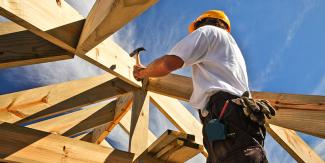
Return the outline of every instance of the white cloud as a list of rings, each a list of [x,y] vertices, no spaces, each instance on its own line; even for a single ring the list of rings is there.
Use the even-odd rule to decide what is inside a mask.
[[[71,80],[75,80],[92,76],[98,75],[104,73],[102,70],[78,57],[75,57],[74,59],[38,64],[21,67],[16,68],[12,69],[12,73],[8,73],[6,76],[7,80],[11,81],[17,84],[31,83],[39,85],[46,85],[63,82]],[[19,80],[16,79],[19,78]]]
[[[312,92],[312,94],[317,95],[325,95],[325,77],[324,75],[319,83]]]
[[[319,141],[318,141],[317,145],[314,146],[314,149],[317,154],[324,160],[325,160],[325,140],[324,139]]]
[[[113,147],[119,149],[119,150],[128,151],[129,137],[129,135],[118,125],[116,125],[106,139]]]
[[[139,47],[144,46],[139,44],[140,41],[136,41],[135,31],[137,27],[135,23],[131,22],[131,23],[124,27],[123,30],[121,30],[117,32],[112,35],[112,39],[118,44],[123,47],[124,50],[128,52],[130,52]]]
[[[90,10],[95,2],[95,0],[66,0],[67,3],[72,6],[82,15],[85,17],[87,16]]]
[[[272,74],[273,70],[277,67],[280,61],[281,63],[281,59],[283,56],[285,51],[290,45],[292,41],[295,37],[300,27],[304,21],[306,17],[306,16],[312,9],[316,7],[319,2],[319,0],[303,0],[303,4],[302,5],[304,6],[302,10],[300,10],[296,18],[288,29],[288,30],[285,41],[282,47],[275,51],[274,52],[269,62],[261,73],[260,77],[255,81],[253,81],[253,88],[260,90],[263,88],[265,83],[270,80],[274,77],[274,74]]]
[[[265,140],[265,146],[264,148],[266,152],[268,161],[270,162],[279,163],[291,163],[295,162],[293,158],[289,155],[287,151],[282,148],[268,133]]]

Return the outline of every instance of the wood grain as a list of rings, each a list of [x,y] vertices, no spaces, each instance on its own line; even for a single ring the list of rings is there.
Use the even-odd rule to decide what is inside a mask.
[[[0,14],[1,14],[16,23],[29,30],[35,34],[64,49],[71,53],[75,53],[77,43],[78,43],[85,19],[67,3],[63,1],[61,7],[57,5],[55,1],[51,0],[44,0],[40,1],[36,0],[28,1],[22,1],[22,3],[18,0],[0,0]],[[127,52],[126,52],[111,40],[109,38],[101,41],[101,43],[97,41],[98,45],[87,53],[79,56],[80,57],[127,82],[137,87],[141,87],[141,82],[136,81],[133,77],[132,73],[135,60],[129,56]],[[141,1],[122,1],[126,4],[132,5],[138,8],[136,2],[143,2]],[[102,2],[106,5],[106,1]],[[115,18],[119,19],[121,18],[117,17]]]
[[[129,144],[129,151],[133,153],[135,153],[136,156],[141,154],[148,146],[147,142],[148,142],[149,121],[149,96],[148,96],[146,91],[138,90],[139,91],[134,91],[133,98],[132,110],[131,115],[130,137]]]
[[[71,53],[74,53],[77,42],[80,35],[83,23],[78,28],[80,29],[72,30],[73,29],[68,30],[56,31],[52,29],[59,27],[64,26],[84,19],[80,14],[64,1],[61,1],[61,5],[57,5],[57,3],[53,0],[30,0],[26,1],[16,0],[0,0],[0,14],[5,17],[27,29],[46,40],[47,40],[64,49]]]
[[[104,104],[105,105],[92,106],[94,107],[87,108],[77,111],[63,115],[52,118],[28,125],[27,127],[43,131],[61,135],[81,122],[86,119],[93,114],[101,109],[106,105]]]
[[[306,95],[290,94],[280,93],[258,92],[252,92],[253,97],[263,99],[269,100],[278,110],[276,116],[267,121],[271,124],[277,125],[283,127],[299,131],[316,136],[323,138],[325,138],[325,96]],[[159,78],[150,78],[147,88],[150,91],[164,95],[183,100],[188,101],[192,93],[193,87],[192,83],[191,78],[186,77],[179,75],[174,75],[172,74],[167,76]]]
[[[116,104],[114,117],[112,122],[108,124],[103,132],[99,134],[96,140],[96,143],[99,144],[104,140],[113,129],[120,121],[123,117],[130,109],[132,102],[133,97],[133,93],[131,92],[130,92],[120,96],[116,99]]]
[[[132,162],[133,154],[100,146],[86,142],[40,131],[19,126],[14,125],[7,123],[2,123],[0,126],[0,133],[1,131],[0,140],[0,158],[10,161],[25,162],[63,162],[123,162],[128,163]]]
[[[101,109],[91,115],[76,125],[74,126],[63,134],[65,136],[73,136],[82,132],[95,128],[113,121],[114,119],[116,104],[116,100],[113,101],[101,107]]]
[[[161,95],[156,93],[151,92],[149,93],[151,102],[158,108],[163,115],[165,115],[168,120],[179,130],[186,133],[195,135],[196,139],[196,143],[203,145],[202,124],[197,120],[194,117],[178,100],[173,98]],[[206,156],[208,155],[206,150],[203,150],[203,155]]]
[[[127,84],[120,81],[113,76],[108,74],[98,76],[72,81],[32,89],[4,95],[0,95],[0,120],[7,122],[14,123],[34,114],[44,110],[48,109],[52,110],[50,114],[56,113],[73,109],[73,108],[85,106],[94,103],[105,100],[112,97],[131,90],[134,89]],[[29,121],[33,120],[39,116],[34,115],[34,119],[33,117],[27,120]],[[20,122],[21,123],[27,122],[26,119]],[[44,111],[41,116],[45,116]],[[119,87],[121,89],[116,89]],[[49,113],[48,111],[45,112]]]
[[[87,101],[87,104],[91,104],[105,100],[111,98],[113,98],[119,95],[127,92],[132,90],[132,86],[131,88],[126,82],[125,84],[122,80],[115,78],[111,80],[102,84],[96,86],[86,91],[76,94],[65,101],[52,106],[25,118],[17,122],[16,123],[16,124],[20,124],[33,121],[34,120],[51,116],[57,114],[69,111],[75,108],[82,106],[84,105],[80,105],[81,100],[82,101]],[[121,87],[117,86],[121,84]],[[127,90],[124,89],[126,88]]]
[[[193,90],[193,83],[191,78],[180,75],[174,74],[170,74],[163,77],[155,78],[149,78],[149,81],[147,86],[147,90],[153,92],[157,93],[181,100],[185,101],[189,101],[190,98]]]
[[[119,123],[123,130],[128,134],[130,133],[131,116],[131,111],[128,111],[120,121]],[[148,133],[148,145],[150,145],[157,139],[155,135],[149,130]]]
[[[141,159],[143,155],[150,155],[157,159],[159,159],[168,162],[184,162],[188,160],[198,154],[203,150],[203,146],[198,144],[194,143],[194,135],[187,134],[183,132],[168,130],[167,130],[139,156],[138,159]]]
[[[309,146],[309,145],[302,140],[296,133],[295,131],[277,126],[275,125],[270,124],[265,126],[268,126],[266,127],[268,132],[284,149],[298,162],[322,163],[324,162]]]
[[[157,0],[113,0],[107,1],[109,0],[97,0],[93,6],[90,12],[87,17],[85,24],[83,28],[76,52],[78,55],[82,55],[86,53],[115,32],[123,26],[142,13],[146,10],[151,6],[157,2]]]
[[[73,58],[74,54],[70,53],[65,50],[58,47],[38,36],[16,24],[11,22],[1,22],[0,25],[1,29],[0,30],[0,68],[7,68],[27,65],[47,62]]]

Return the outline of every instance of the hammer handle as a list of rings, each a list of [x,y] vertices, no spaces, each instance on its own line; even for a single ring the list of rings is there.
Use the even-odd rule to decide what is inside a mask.
[[[136,65],[141,65],[139,52],[137,55],[136,53]]]

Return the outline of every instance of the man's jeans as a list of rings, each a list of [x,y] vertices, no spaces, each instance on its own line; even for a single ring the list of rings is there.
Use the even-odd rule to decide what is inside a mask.
[[[221,162],[238,163],[263,163],[268,162],[264,151],[262,145],[263,147],[265,132],[265,127],[253,122],[248,119],[244,114],[241,107],[231,102],[230,101],[228,105],[221,122],[225,124],[227,131],[229,135],[225,140],[219,140],[211,142],[209,141],[205,132],[205,128],[207,123],[212,119],[218,118],[222,108],[226,100],[236,98],[238,97],[225,92],[218,92],[210,98],[210,100],[206,107],[209,113],[206,117],[202,117],[201,113],[199,111],[201,121],[203,124],[203,141],[204,145],[208,152],[209,156],[206,163],[217,163]]]

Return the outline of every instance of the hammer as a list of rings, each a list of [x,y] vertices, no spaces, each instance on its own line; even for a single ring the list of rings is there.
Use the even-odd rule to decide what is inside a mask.
[[[136,56],[136,65],[141,65],[140,58],[140,53],[141,51],[145,51],[145,48],[143,47],[142,47],[135,49],[132,53],[128,54],[131,56],[130,57]]]

